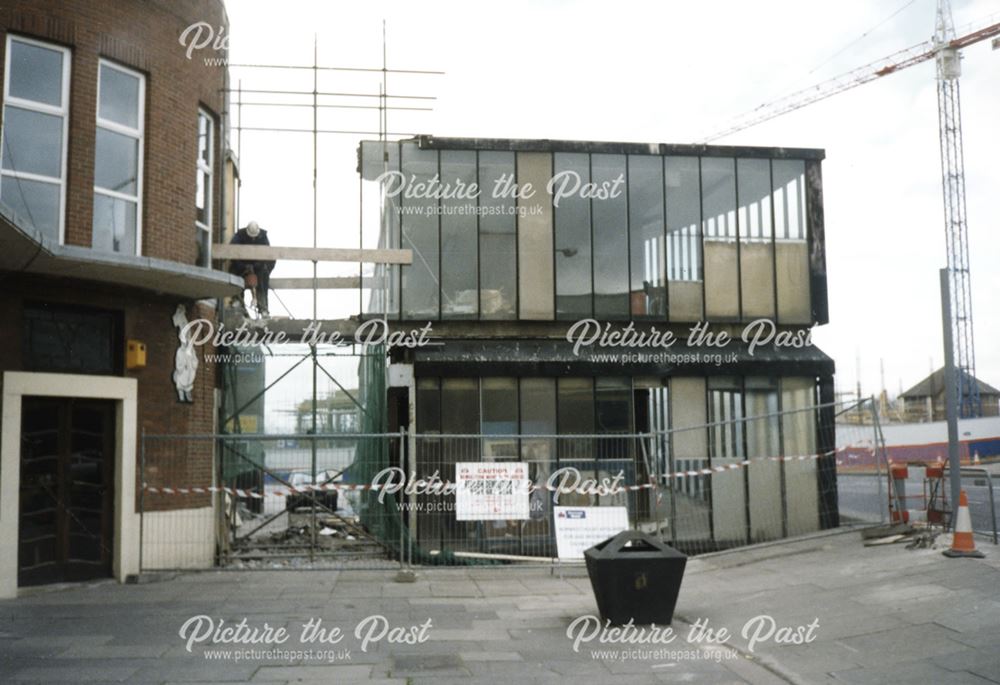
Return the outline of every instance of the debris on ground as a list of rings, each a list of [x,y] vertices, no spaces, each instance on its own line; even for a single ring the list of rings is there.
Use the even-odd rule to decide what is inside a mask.
[[[907,523],[895,523],[863,529],[861,535],[866,547],[905,543],[907,549],[933,549],[937,538],[942,531],[935,528],[917,528]]]

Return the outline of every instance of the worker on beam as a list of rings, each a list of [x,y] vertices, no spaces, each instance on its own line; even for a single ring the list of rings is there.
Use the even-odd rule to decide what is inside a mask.
[[[232,260],[229,267],[229,272],[244,279],[245,288],[250,290],[254,304],[260,316],[268,317],[268,302],[269,276],[275,265],[275,260],[265,261]],[[266,230],[262,229],[256,221],[250,221],[247,226],[238,230],[234,235],[230,243],[236,245],[259,245],[270,246]],[[245,310],[242,292],[239,298],[239,305]]]

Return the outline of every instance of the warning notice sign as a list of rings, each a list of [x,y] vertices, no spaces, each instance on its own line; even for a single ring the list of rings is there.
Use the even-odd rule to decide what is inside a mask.
[[[626,507],[613,506],[591,507],[571,507],[555,506],[554,511],[556,540],[559,559],[584,559],[583,553],[586,549],[629,528]]]
[[[530,484],[527,464],[520,462],[461,462],[456,464],[456,520],[463,521],[506,520],[527,520],[529,516],[529,494]]]

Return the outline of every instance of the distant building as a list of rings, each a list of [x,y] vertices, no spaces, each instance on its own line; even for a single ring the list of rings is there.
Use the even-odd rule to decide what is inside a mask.
[[[337,390],[326,397],[317,399],[316,414],[316,428],[313,432],[312,400],[307,399],[299,403],[295,410],[295,432],[305,434],[314,432],[318,434],[358,432],[359,428],[358,419],[359,407],[354,398],[359,392],[355,389],[349,390]]]
[[[943,366],[900,395],[904,420],[908,422],[941,421],[946,420],[944,370]],[[983,417],[1000,416],[1000,391],[976,378],[980,394]]]

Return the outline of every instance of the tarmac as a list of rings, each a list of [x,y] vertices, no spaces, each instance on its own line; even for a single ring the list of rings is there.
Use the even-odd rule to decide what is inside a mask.
[[[947,559],[939,549],[906,549],[903,544],[864,547],[858,530],[839,531],[689,559],[670,634],[633,631],[623,643],[589,618],[598,611],[583,567],[418,568],[416,583],[397,583],[394,571],[208,571],[145,577],[140,584],[120,585],[110,581],[26,590],[15,600],[0,601],[0,683],[376,683],[406,685],[456,682],[579,683],[1000,683],[1000,548],[979,541],[986,559]]]

